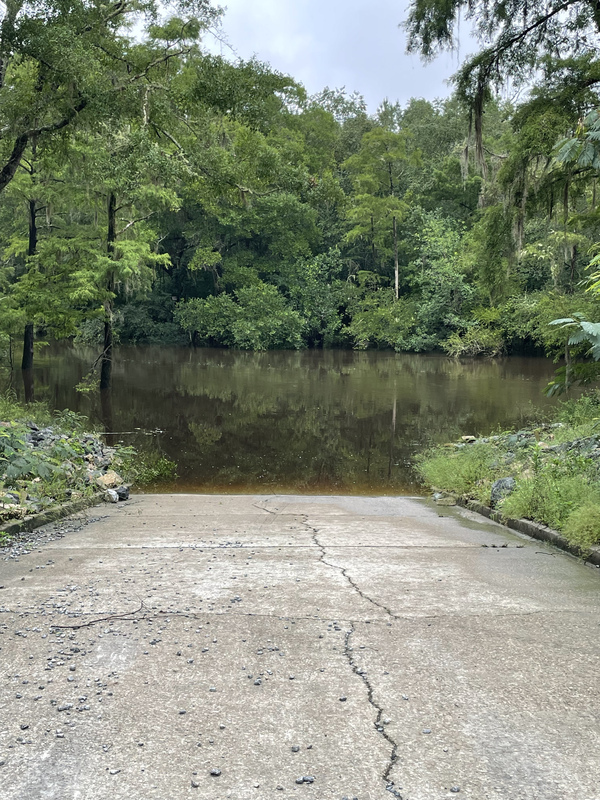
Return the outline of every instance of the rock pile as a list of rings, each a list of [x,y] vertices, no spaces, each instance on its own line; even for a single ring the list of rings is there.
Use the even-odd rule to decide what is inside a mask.
[[[0,422],[0,506],[0,523],[10,520],[20,519],[66,501],[75,500],[98,491],[104,491],[104,498],[111,502],[129,499],[129,488],[114,468],[114,463],[118,458],[116,448],[108,446],[96,435],[89,433],[65,432],[57,426],[39,427],[36,423]]]

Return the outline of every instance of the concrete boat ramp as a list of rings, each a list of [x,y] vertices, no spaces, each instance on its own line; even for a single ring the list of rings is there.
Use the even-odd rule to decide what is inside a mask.
[[[600,800],[600,571],[540,543],[526,539],[464,511],[436,507],[424,500],[405,498],[255,496],[145,495],[115,506],[104,506],[36,532],[27,544],[0,551],[0,797],[4,800],[226,800],[391,800],[440,800],[453,797],[473,800]]]

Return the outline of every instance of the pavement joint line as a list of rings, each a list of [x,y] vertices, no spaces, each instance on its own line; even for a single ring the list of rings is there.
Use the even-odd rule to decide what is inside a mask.
[[[385,622],[387,627],[391,624],[384,618],[374,618],[350,619],[337,616],[325,617],[305,616],[299,615],[293,616],[248,612],[244,613],[234,612],[219,612],[212,610],[191,612],[179,611],[153,610],[153,614],[134,618],[140,620],[168,616],[195,619],[205,616],[246,618],[251,617],[288,621],[297,620],[313,622],[331,622],[338,621],[350,624],[380,624]],[[451,620],[488,619],[493,620],[506,617],[522,617],[544,615],[570,614],[596,616],[598,612],[575,609],[558,609],[550,611],[546,610],[481,614],[446,614],[419,616],[399,615],[394,616],[394,621],[411,622],[434,620]],[[13,609],[2,607],[0,613],[13,614],[21,617],[33,617],[37,616],[48,617],[58,615],[68,617],[69,612],[46,611]],[[111,612],[88,611],[84,612],[72,612],[81,616],[104,613],[111,615]],[[125,615],[134,613],[134,611],[128,611]],[[79,618],[72,615],[73,620]],[[118,617],[117,611],[113,616]]]
[[[126,550],[187,550],[238,550],[247,549],[258,550],[281,549],[302,549],[313,550],[313,545],[240,545],[236,546],[214,545],[162,545],[158,546],[150,545],[105,546],[101,545],[91,547],[65,546],[54,547],[49,542],[46,549],[58,549],[66,551],[80,550],[84,552],[92,550],[107,550],[111,551]],[[445,546],[397,545],[326,545],[327,549],[347,550],[358,549],[383,549],[444,551],[449,550],[464,551],[476,549],[504,550],[513,549],[526,549],[522,547],[498,547],[475,544],[471,545]],[[35,550],[19,553],[19,557],[32,554]],[[542,553],[546,555],[561,555],[558,553]]]

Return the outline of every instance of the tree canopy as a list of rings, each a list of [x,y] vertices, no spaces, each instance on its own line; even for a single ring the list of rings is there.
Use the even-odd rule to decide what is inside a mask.
[[[11,5],[0,30],[0,312],[0,355],[12,356],[16,340],[23,337],[23,366],[32,365],[34,337],[67,337],[99,347],[102,381],[108,383],[114,342],[171,343],[256,349],[318,347],[388,348],[472,356],[517,352],[564,353],[568,335],[553,319],[599,319],[598,270],[600,150],[596,11],[584,2],[531,7],[524,4],[414,2],[408,24],[413,46],[429,56],[452,43],[460,12],[466,12],[485,44],[463,67],[453,96],[433,103],[415,97],[404,105],[386,101],[371,115],[360,95],[326,87],[311,97],[297,81],[256,60],[227,60],[210,52],[204,42],[220,13],[204,1],[159,6],[153,3],[37,2]],[[493,86],[507,77],[529,83],[521,103],[503,101]],[[472,137],[473,101],[480,102]],[[583,342],[571,346],[586,360]]]

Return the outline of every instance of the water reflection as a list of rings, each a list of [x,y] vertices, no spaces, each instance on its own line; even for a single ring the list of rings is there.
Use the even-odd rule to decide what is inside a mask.
[[[544,359],[524,358],[461,362],[442,357],[407,354],[324,351],[250,353],[225,350],[122,347],[115,354],[112,394],[88,397],[73,390],[96,357],[91,351],[56,346],[46,349],[36,368],[36,396],[45,397],[55,406],[86,413],[106,426],[118,439],[142,449],[156,449],[178,463],[178,484],[161,488],[179,491],[251,491],[404,493],[418,491],[410,463],[415,452],[429,442],[450,440],[464,434],[486,434],[497,428],[523,424],[542,408],[554,404],[540,393],[553,373],[553,365]],[[141,432],[161,429],[162,433],[153,437]]]

